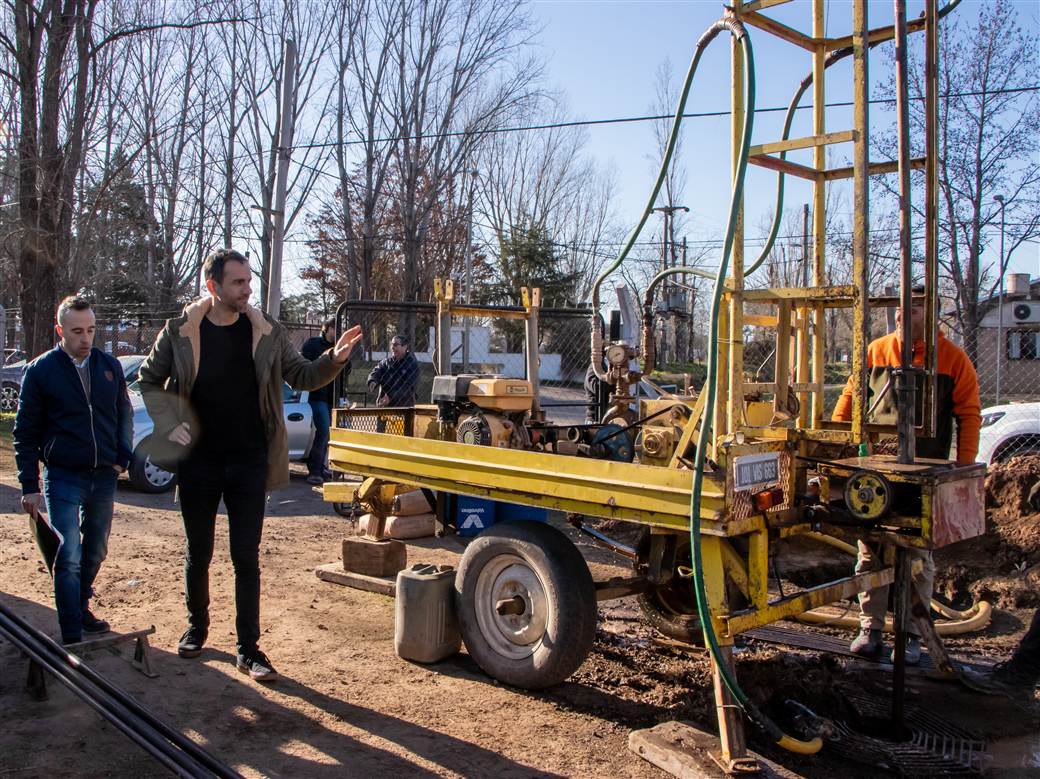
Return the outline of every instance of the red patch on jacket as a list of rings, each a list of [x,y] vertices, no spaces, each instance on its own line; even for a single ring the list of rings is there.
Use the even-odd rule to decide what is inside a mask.
[[[114,380],[114,376],[112,371],[105,370],[104,373],[105,378],[110,382]]]

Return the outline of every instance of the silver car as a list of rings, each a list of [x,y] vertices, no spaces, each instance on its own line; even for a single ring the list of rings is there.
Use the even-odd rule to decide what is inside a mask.
[[[137,370],[144,358],[138,355],[119,357],[128,381],[128,389],[133,411],[134,430],[133,441],[134,455],[129,470],[130,483],[138,490],[149,493],[160,493],[172,489],[176,482],[176,475],[157,466],[145,455],[142,446],[153,433],[154,425],[146,410],[137,381]],[[290,460],[303,460],[308,456],[314,435],[311,409],[308,402],[308,392],[295,390],[283,383],[284,417],[287,431]]]

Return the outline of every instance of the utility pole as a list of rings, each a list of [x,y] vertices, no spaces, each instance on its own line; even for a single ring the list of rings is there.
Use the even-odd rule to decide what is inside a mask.
[[[473,207],[474,189],[478,174],[478,170],[472,169],[466,171],[470,176],[470,180],[468,196],[468,217],[465,253],[466,260],[465,269],[465,301],[468,306],[472,303],[472,265],[473,261],[472,246],[473,222]],[[464,319],[464,326],[462,350],[463,373],[470,373],[470,325],[471,317],[467,316]]]
[[[671,233],[675,211],[689,212],[689,208],[684,206],[669,205],[652,209],[653,211],[662,213],[664,217],[661,266],[662,271],[674,265],[671,246],[673,242]],[[665,283],[662,287],[662,291],[664,318],[662,322],[662,353],[666,360],[675,353],[670,349],[669,330],[669,321],[672,317],[672,292],[675,286]],[[672,330],[676,329],[673,322]]]
[[[276,174],[274,207],[272,211],[273,225],[271,259],[267,289],[266,311],[273,319],[278,319],[280,312],[283,245],[284,241],[285,209],[288,171],[294,132],[293,106],[294,102],[296,46],[293,40],[286,39],[283,60],[283,78],[277,142],[278,160]]]
[[[1002,194],[994,195],[993,200],[999,203],[1001,215],[1000,247],[999,286],[997,335],[995,404],[1000,405],[1002,364],[1006,353],[1006,348],[1003,342],[1003,314],[1004,280],[1006,268],[1006,261],[1004,248],[1005,232],[1005,199]]]

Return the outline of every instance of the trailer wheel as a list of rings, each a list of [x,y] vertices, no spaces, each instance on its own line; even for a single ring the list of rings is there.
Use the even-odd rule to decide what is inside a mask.
[[[558,530],[535,521],[509,521],[494,525],[470,542],[461,560],[456,580],[456,602],[461,631],[467,650],[480,667],[492,677],[512,686],[531,689],[544,688],[563,681],[580,666],[590,651],[595,634],[597,612],[595,590],[587,564],[573,543]]]
[[[691,580],[679,576],[676,565],[671,578],[667,583],[640,594],[637,600],[649,624],[665,636],[675,640],[698,645],[703,645],[703,633]],[[675,559],[678,564],[689,566],[691,558],[689,539],[680,537],[675,552]],[[641,536],[638,546],[644,559],[649,548],[650,534],[648,528]]]

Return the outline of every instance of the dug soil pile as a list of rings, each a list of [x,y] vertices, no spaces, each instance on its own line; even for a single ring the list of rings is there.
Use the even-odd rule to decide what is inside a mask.
[[[1031,491],[1040,481],[1040,456],[1029,455],[1013,458],[1008,462],[990,466],[986,480],[986,531],[984,536],[947,547],[936,552],[937,573],[935,590],[955,603],[963,604],[978,599],[988,600],[996,606],[1006,608],[1028,608],[1040,606],[1040,512],[1029,500]]]

